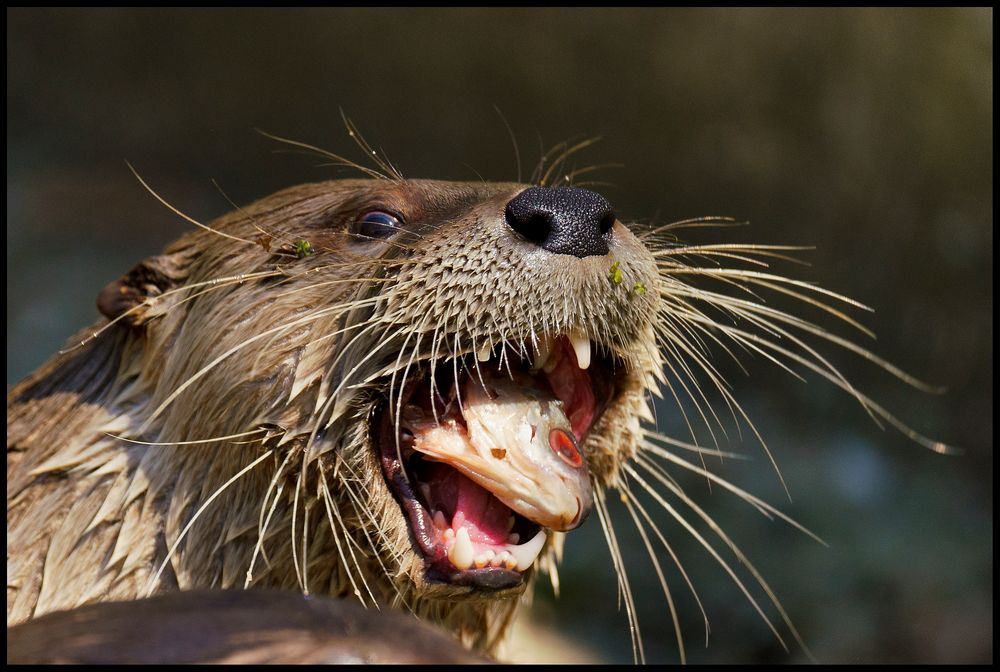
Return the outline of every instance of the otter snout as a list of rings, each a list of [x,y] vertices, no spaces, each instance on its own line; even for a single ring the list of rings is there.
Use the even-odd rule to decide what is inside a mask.
[[[532,187],[521,192],[506,205],[505,214],[507,224],[529,241],[552,253],[570,255],[580,258],[605,255],[609,253],[608,238],[615,219],[610,203],[601,195],[585,189],[573,187],[558,187],[554,188]]]

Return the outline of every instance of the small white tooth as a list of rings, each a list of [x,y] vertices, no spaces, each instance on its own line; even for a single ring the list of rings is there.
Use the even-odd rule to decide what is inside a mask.
[[[477,360],[480,362],[487,362],[490,358],[492,353],[491,342],[489,341],[485,341],[476,354]]]
[[[578,365],[580,369],[588,369],[591,361],[591,350],[589,338],[581,332],[577,332],[569,335],[568,337],[575,352]]]
[[[550,357],[545,364],[542,368],[542,371],[547,374],[552,372],[557,366],[561,358],[561,357],[558,353]]]
[[[538,353],[531,368],[532,371],[536,371],[544,367],[552,353],[551,343],[548,339],[544,338],[538,342]]]
[[[461,527],[456,534],[455,542],[448,551],[448,558],[457,569],[464,570],[472,566],[474,550],[469,535],[467,528]]]
[[[434,513],[433,521],[436,528],[444,531],[447,527],[447,522],[444,515],[442,511],[439,510]]]
[[[508,546],[507,549],[516,561],[516,567],[519,571],[523,571],[530,567],[538,555],[546,539],[545,529],[538,532],[532,539],[524,544],[515,546]]]
[[[514,545],[518,543],[520,537],[518,533],[512,533],[507,537],[506,543]]]
[[[491,567],[498,568],[503,564],[502,557],[497,555],[490,559],[489,563]]]
[[[489,564],[490,558],[485,554],[481,554],[474,559],[473,563],[475,567],[480,569],[484,567]]]
[[[443,536],[444,536],[445,540],[451,540],[455,538],[455,533],[453,529],[449,527],[449,528],[445,529]]]
[[[515,518],[513,515],[508,518],[505,531],[509,533],[512,529],[515,523]]]

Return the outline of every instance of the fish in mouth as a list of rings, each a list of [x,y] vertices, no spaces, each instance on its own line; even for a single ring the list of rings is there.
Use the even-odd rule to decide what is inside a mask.
[[[539,338],[536,343],[503,341],[463,357],[456,367],[440,366],[409,384],[400,395],[398,419],[388,402],[377,412],[378,444],[385,479],[404,510],[415,541],[426,563],[428,580],[484,590],[502,590],[520,586],[544,545],[549,530],[566,531],[579,527],[592,508],[593,496],[584,445],[589,432],[614,393],[615,365],[611,357],[597,353],[585,335]]]

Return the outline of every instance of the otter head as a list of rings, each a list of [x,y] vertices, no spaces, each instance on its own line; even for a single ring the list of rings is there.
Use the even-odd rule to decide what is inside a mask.
[[[142,333],[142,356],[135,366],[136,388],[146,390],[145,409],[132,438],[177,446],[174,451],[150,450],[138,458],[162,489],[173,489],[165,539],[174,580],[181,586],[261,584],[356,595],[365,602],[397,602],[451,624],[480,644],[495,639],[521,594],[539,563],[553,570],[563,533],[580,525],[640,443],[639,420],[648,416],[645,398],[661,368],[653,327],[659,293],[657,265],[651,252],[622,224],[604,197],[582,188],[407,180],[349,180],[302,186],[274,195],[188,236],[103,291],[98,304],[109,318],[124,320]],[[219,501],[194,513],[195,507],[218,494]]]

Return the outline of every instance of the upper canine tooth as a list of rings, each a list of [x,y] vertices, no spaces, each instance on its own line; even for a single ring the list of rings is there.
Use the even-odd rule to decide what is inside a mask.
[[[570,333],[568,337],[575,352],[579,368],[586,369],[589,367],[591,360],[591,348],[589,338],[581,332]]]
[[[490,359],[491,355],[491,342],[487,340],[484,343],[476,353],[477,360],[480,362],[486,362]]]

